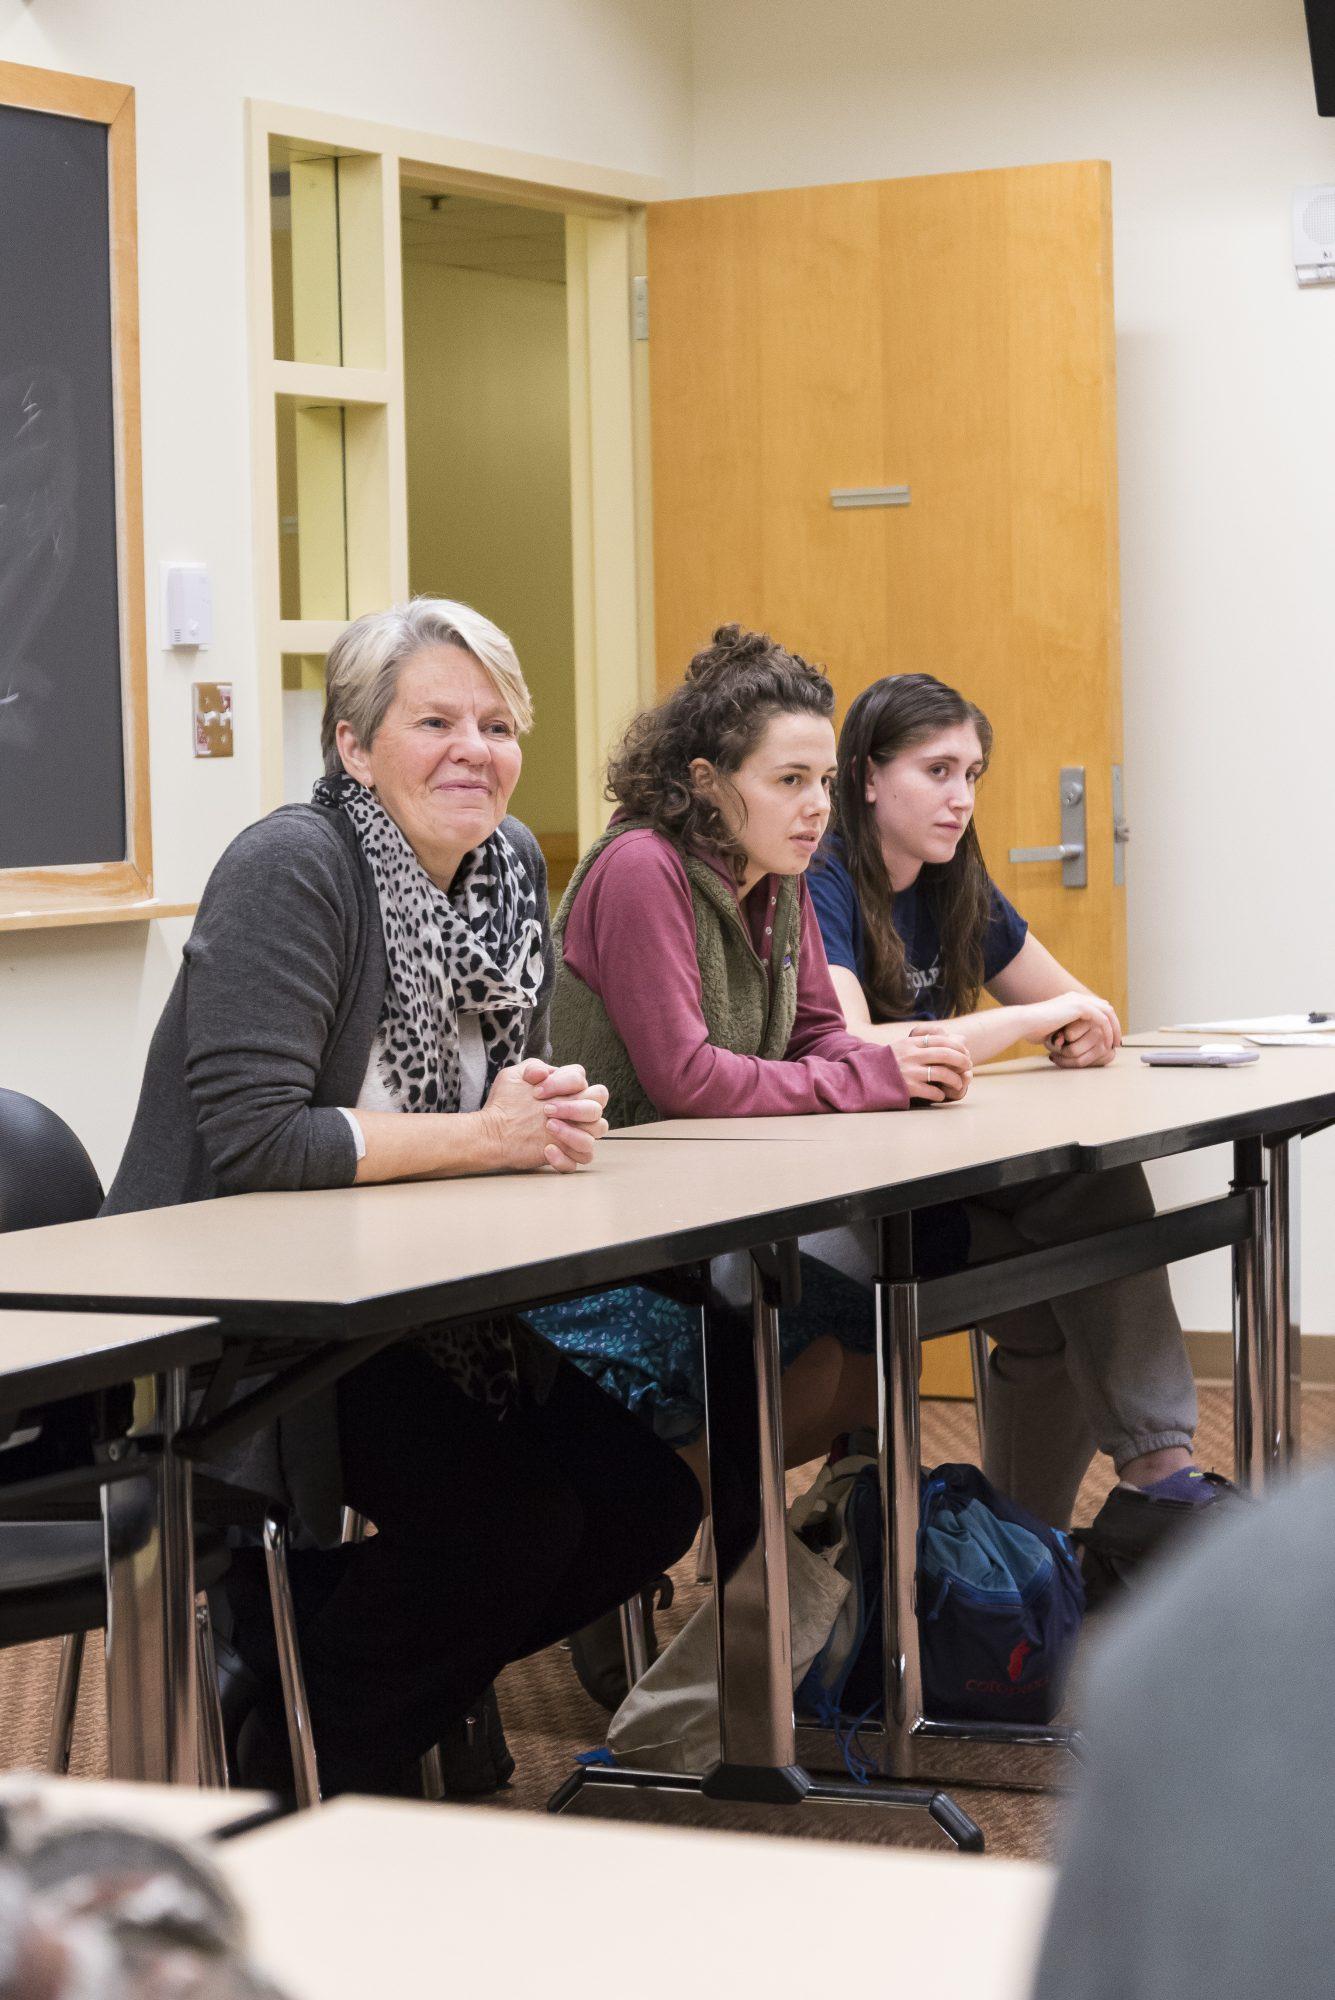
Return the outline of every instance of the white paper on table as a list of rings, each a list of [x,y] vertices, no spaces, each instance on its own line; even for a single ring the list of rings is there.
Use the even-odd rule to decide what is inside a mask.
[[[1253,1037],[1257,1035],[1297,1035],[1326,1036],[1335,1035],[1335,1018],[1327,1023],[1313,1022],[1306,1013],[1177,1025],[1160,1031],[1169,1033],[1232,1034]]]
[[[1261,1046],[1322,1047],[1329,1049],[1335,1048],[1335,1041],[1328,1032],[1322,1032],[1314,1027],[1299,1033],[1280,1033],[1250,1034],[1244,1037],[1247,1042]]]

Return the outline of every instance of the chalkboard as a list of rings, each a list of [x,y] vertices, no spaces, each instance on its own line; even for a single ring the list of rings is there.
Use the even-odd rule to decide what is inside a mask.
[[[123,713],[123,671],[118,569],[108,127],[103,123],[0,103],[0,870],[125,861],[127,854],[127,808]]]

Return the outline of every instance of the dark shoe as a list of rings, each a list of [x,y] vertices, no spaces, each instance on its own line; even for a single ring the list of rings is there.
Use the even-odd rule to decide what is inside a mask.
[[[1217,1474],[1192,1471],[1192,1478],[1210,1488],[1209,1500],[1179,1498],[1120,1485],[1113,1490],[1089,1527],[1073,1531],[1072,1539],[1080,1550],[1087,1614],[1119,1599],[1147,1565],[1152,1568],[1162,1555],[1184,1545],[1189,1539],[1229,1516],[1244,1497],[1233,1484]]]
[[[235,1695],[224,1723],[229,1779],[234,1786],[272,1793],[289,1804],[295,1803],[293,1767],[281,1703],[276,1706],[257,1684],[253,1699],[243,1703]],[[470,1713],[443,1731],[440,1746],[444,1797],[474,1797],[492,1794],[507,1784],[515,1768],[504,1737],[494,1695],[490,1689]],[[348,1789],[364,1795],[421,1800],[423,1791],[421,1763],[396,1771],[341,1771],[326,1762],[320,1768],[321,1793],[326,1800]]]
[[[620,1707],[629,1690],[619,1608],[609,1612],[571,1636],[569,1643],[572,1666],[581,1685],[592,1700],[611,1713]],[[647,1658],[649,1665],[659,1656],[654,1621],[654,1608],[667,1608],[673,1601],[674,1587],[669,1577],[660,1576],[644,1587],[640,1595],[644,1616]]]
[[[489,1795],[507,1786],[516,1766],[506,1742],[494,1687],[488,1687],[469,1712],[443,1730],[438,1744],[445,1797],[475,1797]]]

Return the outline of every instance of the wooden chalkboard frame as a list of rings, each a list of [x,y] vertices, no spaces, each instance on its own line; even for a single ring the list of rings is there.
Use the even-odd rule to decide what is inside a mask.
[[[0,104],[80,119],[107,127],[118,596],[126,818],[126,860],[0,871],[0,931],[151,918],[180,910],[154,901],[150,812],[141,463],[134,89],[130,87],[0,61]]]

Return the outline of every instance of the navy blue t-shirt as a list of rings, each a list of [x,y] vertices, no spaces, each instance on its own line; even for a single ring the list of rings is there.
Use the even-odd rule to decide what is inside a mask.
[[[806,877],[829,963],[850,969],[866,989],[866,933],[854,883],[845,865],[841,844],[835,836],[823,844]],[[942,983],[940,938],[932,903],[929,873],[926,869],[915,884],[894,896],[892,920],[904,946],[907,976],[914,991],[913,1016],[920,1019],[944,1019],[949,1011]],[[1016,958],[1027,935],[1028,925],[995,885],[990,885],[990,914],[983,942],[983,983],[988,984]]]

